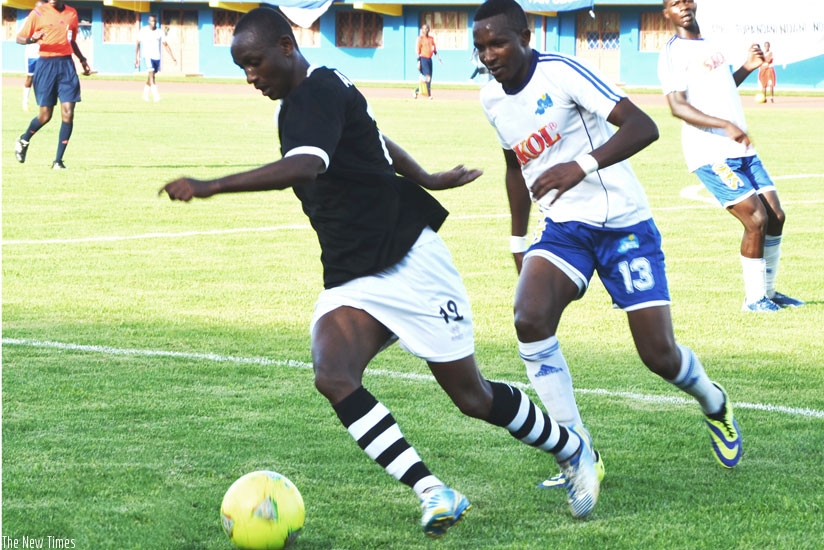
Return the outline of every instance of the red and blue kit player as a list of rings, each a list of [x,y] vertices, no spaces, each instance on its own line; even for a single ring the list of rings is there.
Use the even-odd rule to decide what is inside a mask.
[[[653,220],[647,198],[627,159],[658,138],[656,123],[594,69],[572,56],[535,52],[530,45],[530,32],[523,9],[513,0],[487,0],[476,12],[473,29],[474,44],[494,80],[481,89],[481,104],[501,143],[506,165],[505,179],[511,214],[511,250],[520,273],[515,299],[515,324],[520,351],[529,378],[550,416],[589,439],[575,400],[570,372],[556,335],[562,314],[570,302],[582,298],[594,273],[598,273],[615,306],[625,311],[635,346],[644,364],[653,372],[697,400],[704,414],[717,460],[725,467],[735,467],[742,454],[741,436],[725,391],[710,380],[693,350],[675,342],[660,234]],[[533,200],[541,210],[541,224],[530,243],[525,236]],[[556,476],[539,485],[547,488],[561,484],[564,476]],[[600,455],[594,452],[600,463],[598,475],[604,475]]]
[[[78,26],[78,18],[76,10],[59,0],[51,0],[33,9],[26,19],[17,37],[18,44],[39,44],[39,59],[33,75],[33,85],[39,108],[38,116],[31,121],[28,128],[15,143],[15,155],[18,162],[24,163],[31,138],[46,124],[51,120],[55,105],[60,101],[62,122],[59,134],[58,148],[52,167],[57,170],[64,170],[63,157],[72,132],[75,104],[81,100],[79,79],[72,58],[73,54],[77,56],[86,75],[92,72],[76,41]]]
[[[673,115],[682,120],[682,146],[688,169],[695,174],[726,210],[742,223],[744,229],[740,249],[745,295],[742,310],[749,312],[775,312],[783,308],[803,306],[804,302],[775,291],[775,285],[779,264],[783,230],[786,216],[781,206],[776,187],[756,153],[749,137],[743,109],[737,88],[751,72],[761,67],[765,57],[757,43],[751,46],[744,64],[735,71],[722,51],[711,41],[702,37],[696,18],[696,3],[692,0],[664,0],[663,15],[674,25],[676,33],[667,43],[659,56],[658,75]]]
[[[315,387],[328,401],[347,431],[366,455],[418,496],[422,511],[421,527],[428,536],[440,537],[470,509],[469,500],[436,477],[409,443],[387,407],[363,386],[363,374],[372,358],[395,340],[408,352],[426,361],[437,382],[464,414],[505,429],[522,442],[550,454],[566,474],[568,502],[574,517],[586,517],[596,504],[599,488],[594,462],[588,447],[576,433],[558,424],[529,399],[523,391],[508,384],[484,379],[475,362],[472,314],[467,294],[450,254],[437,232],[448,213],[427,191],[459,187],[481,176],[481,171],[458,166],[448,171],[431,174],[394,142],[380,132],[364,98],[351,81],[334,69],[311,66],[299,50],[290,23],[273,8],[257,8],[244,15],[235,28],[231,51],[235,63],[244,70],[247,81],[271,100],[282,100],[277,122],[282,158],[259,168],[208,181],[183,178],[167,183],[162,190],[173,200],[204,198],[220,193],[292,189],[316,233],[321,247],[324,287],[318,298],[310,328]]]

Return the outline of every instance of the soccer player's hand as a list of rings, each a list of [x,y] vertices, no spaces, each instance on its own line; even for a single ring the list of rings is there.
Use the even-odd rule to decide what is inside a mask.
[[[181,178],[168,183],[158,191],[158,196],[167,193],[170,199],[188,202],[193,198],[206,198],[211,196],[215,193],[213,192],[211,182],[187,178]]]
[[[45,35],[45,31],[40,30],[42,31],[37,31],[33,33],[31,37],[30,37],[33,43],[36,42],[40,41]]]
[[[728,122],[724,128],[725,131],[730,138],[737,142],[747,146],[751,146],[751,141],[747,133],[737,126],[731,122]]]
[[[462,165],[459,165],[447,171],[435,173],[430,175],[427,182],[422,186],[430,190],[443,190],[462,186],[473,181],[482,175],[483,171],[479,169],[469,169]]]
[[[559,199],[561,195],[582,181],[585,176],[585,174],[580,166],[577,162],[573,161],[554,165],[539,176],[530,189],[534,201],[539,200],[549,193],[555,191],[556,193],[552,199],[550,205]]]
[[[87,61],[85,61],[81,63],[81,65],[83,69],[83,75],[87,76],[93,73]]]
[[[755,43],[749,47],[747,59],[744,65],[747,69],[751,71],[757,69],[763,64],[764,60],[764,55],[762,50],[759,44]]]

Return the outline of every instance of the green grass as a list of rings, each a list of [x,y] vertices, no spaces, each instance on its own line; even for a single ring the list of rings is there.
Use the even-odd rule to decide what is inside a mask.
[[[726,472],[713,461],[697,405],[680,399],[681,394],[646,371],[635,354],[623,314],[613,310],[599,282],[566,312],[559,335],[578,389],[578,402],[608,466],[600,502],[588,522],[571,519],[562,492],[539,492],[532,486],[555,470],[552,460],[482,423],[461,416],[431,379],[393,375],[427,373],[424,363],[393,348],[377,357],[365,383],[394,413],[406,435],[436,475],[467,494],[475,506],[464,522],[435,544],[419,533],[417,502],[412,492],[385,474],[358,449],[312,384],[307,327],[321,282],[317,242],[291,191],[220,197],[186,205],[155,196],[162,184],[178,176],[210,177],[251,168],[279,157],[272,118],[275,105],[262,98],[214,94],[166,95],[159,105],[141,102],[139,85],[133,93],[84,91],[63,174],[50,171],[59,123],[55,120],[33,139],[26,165],[15,163],[11,146],[33,115],[20,112],[18,88],[3,89],[3,395],[2,535],[71,538],[79,549],[228,549],[218,516],[222,495],[236,477],[256,469],[276,469],[297,483],[307,504],[307,520],[296,549],[527,548],[818,548],[824,531],[821,452],[824,447],[824,276],[820,135],[824,112],[747,108],[751,132],[761,156],[777,181],[788,217],[779,288],[810,303],[807,307],[774,315],[742,315],[738,222],[716,207],[679,197],[679,190],[699,182],[686,171],[680,149],[679,126],[664,109],[648,109],[661,129],[661,139],[637,156],[632,164],[647,188],[665,242],[677,337],[698,352],[711,376],[728,389],[745,435],[745,455],[739,468]],[[501,150],[476,101],[375,100],[371,103],[382,129],[434,171],[461,163],[486,169],[483,177],[470,186],[437,194],[452,214],[442,230],[473,301],[479,361],[488,378],[527,382],[515,343],[511,307],[516,276],[507,250],[509,233]]]

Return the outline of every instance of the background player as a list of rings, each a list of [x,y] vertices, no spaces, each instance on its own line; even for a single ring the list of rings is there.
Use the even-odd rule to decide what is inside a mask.
[[[91,74],[91,69],[76,42],[79,23],[76,10],[59,0],[50,0],[31,11],[24,23],[17,37],[17,43],[22,44],[40,43],[39,57],[33,77],[33,85],[37,101],[40,106],[38,116],[31,121],[27,129],[18,139],[15,144],[15,156],[18,162],[24,163],[31,138],[52,118],[54,107],[59,99],[61,106],[61,127],[59,133],[57,152],[51,168],[64,171],[66,167],[62,160],[72,132],[75,104],[81,100],[79,79],[72,58],[72,54],[77,56],[83,68],[84,75]]]
[[[783,230],[786,216],[781,206],[775,185],[757,155],[748,135],[743,109],[737,87],[763,63],[763,53],[757,43],[750,46],[745,63],[734,72],[720,49],[710,40],[702,37],[696,18],[696,3],[692,0],[664,0],[663,15],[674,25],[676,33],[666,44],[659,57],[658,74],[673,116],[682,120],[682,146],[688,169],[696,175],[726,210],[742,223],[744,230],[740,250],[745,296],[741,310],[751,312],[775,312],[783,308],[800,306],[804,303],[776,291],[775,285],[779,264]]]
[[[430,31],[429,25],[423,24],[420,29],[420,33],[416,41],[417,66],[425,87],[426,96],[432,99],[431,90],[431,86],[433,71],[432,57],[436,55],[441,63],[443,62],[438,53],[434,38],[429,35]],[[421,90],[420,86],[414,90],[414,97],[417,98]]]
[[[530,46],[531,33],[523,9],[513,0],[489,0],[480,6],[474,17],[473,36],[480,58],[498,83],[488,83],[481,91],[481,104],[500,141],[506,165],[505,179],[511,214],[512,248],[520,272],[515,299],[515,326],[528,377],[550,415],[563,425],[582,426],[582,421],[575,399],[570,373],[556,334],[564,310],[572,301],[581,298],[596,270],[616,306],[626,312],[634,344],[644,364],[653,372],[696,399],[702,408],[716,458],[724,467],[736,467],[742,454],[741,436],[726,392],[710,380],[692,349],[675,342],[660,233],[653,220],[645,193],[626,159],[659,138],[656,124],[623,94],[588,65],[571,56],[536,52]],[[543,218],[537,236],[529,246],[525,237],[532,200],[539,204]]]
[[[148,101],[150,92],[155,102],[159,101],[160,97],[156,82],[156,73],[160,71],[161,63],[161,44],[163,45],[174,63],[178,63],[167,41],[165,33],[162,29],[157,27],[157,17],[151,13],[148,17],[148,24],[142,27],[139,33],[136,45],[135,58],[135,68],[139,70],[141,52],[147,68],[147,79],[143,93],[143,100]]]
[[[395,339],[409,352],[426,360],[436,380],[463,413],[501,427],[529,445],[552,453],[566,474],[568,498],[574,517],[586,517],[596,503],[599,486],[590,451],[575,432],[558,425],[516,387],[484,379],[475,362],[472,316],[467,294],[447,248],[436,232],[448,214],[427,191],[457,187],[476,179],[482,172],[461,167],[431,175],[396,144],[380,133],[363,96],[347,78],[331,68],[310,66],[299,50],[290,23],[272,8],[257,8],[244,15],[235,28],[231,51],[234,62],[244,70],[248,82],[272,100],[282,99],[278,120],[282,159],[249,171],[207,181],[184,178],[169,182],[163,189],[173,201],[203,198],[219,193],[293,189],[319,238],[325,285],[317,301],[311,327],[311,347],[316,389],[327,398],[344,426],[368,456],[419,496],[423,512],[421,524],[425,533],[438,538],[471,507],[467,499],[434,476],[402,434],[390,411],[362,385],[363,374],[370,360]]]
[[[762,93],[766,101],[767,95],[769,90],[769,101],[774,104],[774,90],[776,82],[776,74],[774,66],[774,55],[772,51],[770,42],[764,42],[763,55],[763,62],[759,68],[758,79],[762,89]]]

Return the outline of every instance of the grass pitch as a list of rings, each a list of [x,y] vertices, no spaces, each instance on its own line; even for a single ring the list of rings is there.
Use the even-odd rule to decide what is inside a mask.
[[[778,289],[808,302],[806,307],[769,316],[741,314],[740,224],[716,206],[679,194],[700,182],[686,171],[680,150],[679,124],[662,108],[648,108],[661,130],[661,139],[632,160],[647,190],[664,239],[677,338],[697,351],[710,375],[728,389],[746,440],[741,466],[728,472],[714,462],[698,406],[645,370],[635,354],[623,314],[613,310],[599,282],[567,310],[559,335],[578,390],[578,402],[608,469],[599,504],[588,521],[572,520],[562,491],[537,491],[533,486],[557,470],[551,458],[514,441],[506,432],[461,416],[427,374],[426,365],[394,348],[378,356],[364,383],[390,408],[406,435],[436,475],[466,494],[474,504],[464,522],[435,544],[420,533],[418,504],[412,492],[389,477],[360,451],[312,385],[307,326],[321,282],[317,240],[291,191],[224,196],[182,205],[156,196],[161,185],[178,176],[210,177],[251,168],[278,158],[272,102],[249,95],[165,93],[161,103],[143,103],[139,82],[133,92],[85,91],[66,158],[67,172],[50,171],[60,122],[55,119],[33,139],[25,166],[14,161],[12,144],[34,114],[20,112],[18,87],[3,89],[3,207],[2,535],[12,540],[70,539],[80,549],[228,549],[218,510],[224,492],[238,476],[256,469],[278,470],[297,484],[305,499],[308,517],[296,549],[545,548],[818,548],[822,544],[824,501],[821,488],[824,441],[824,226],[822,222],[824,160],[819,151],[824,110],[796,111],[745,105],[754,142],[778,186],[788,217]],[[487,377],[526,384],[512,326],[511,306],[516,276],[507,248],[509,229],[500,148],[476,101],[370,100],[381,128],[433,171],[461,163],[485,169],[484,177],[469,186],[436,194],[452,213],[442,231],[473,300],[479,361]]]

